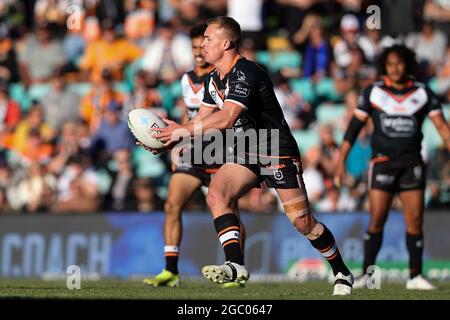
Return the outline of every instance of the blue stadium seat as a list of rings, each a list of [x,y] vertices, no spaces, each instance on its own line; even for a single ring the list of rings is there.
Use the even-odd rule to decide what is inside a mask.
[[[22,83],[13,83],[9,85],[9,92],[10,98],[18,103],[22,111],[26,111],[28,109],[29,105],[30,102],[26,91]]]
[[[314,88],[311,81],[308,79],[291,79],[290,81],[290,85],[293,91],[294,91],[300,94],[306,101],[311,102],[316,98]]]
[[[134,87],[134,78],[135,74],[139,71],[142,65],[143,60],[144,59],[140,58],[131,63],[125,67],[124,72],[124,81],[131,91]]]
[[[341,119],[344,117],[345,111],[346,110],[345,105],[339,104],[322,104],[317,107],[316,112],[316,116],[319,123],[332,123],[336,121],[337,119]]]
[[[260,51],[256,53],[256,61],[264,65],[272,72],[276,72],[284,68],[296,68],[300,67],[301,63],[301,53],[294,51],[284,51],[280,52],[272,53],[268,51]]]
[[[81,97],[85,96],[89,91],[91,88],[92,87],[90,83],[84,83],[81,82],[77,83],[72,83],[68,85],[68,89],[76,93]]]
[[[137,177],[142,178],[159,178],[165,173],[166,169],[164,164],[161,160],[159,156],[156,156],[151,153],[140,147],[138,147],[133,150],[132,155],[132,160],[136,167],[136,171]]]
[[[301,153],[304,154],[312,147],[320,144],[318,133],[314,130],[297,130],[292,132],[295,139],[299,147]]]
[[[96,172],[97,173],[99,188],[99,192],[102,194],[106,194],[108,191],[110,187],[112,182],[112,178],[111,177],[105,169],[102,169]]]
[[[336,90],[333,79],[329,78],[323,78],[322,80],[318,82],[315,86],[316,94],[318,96],[323,97],[328,101],[337,101],[342,100],[342,96],[337,93]]]
[[[44,96],[48,93],[51,87],[50,84],[33,84],[28,90],[28,96],[30,100],[30,101],[35,100],[41,101]]]

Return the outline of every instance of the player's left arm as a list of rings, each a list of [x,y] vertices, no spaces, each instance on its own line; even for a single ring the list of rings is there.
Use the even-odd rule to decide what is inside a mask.
[[[431,120],[437,129],[446,147],[450,152],[450,129],[448,124],[445,119],[443,114],[442,107],[438,99],[429,87],[426,87],[426,91],[429,98],[428,104],[427,105],[427,109],[428,115]]]
[[[448,151],[450,151],[450,128],[447,122],[446,122],[442,112],[438,112],[429,116],[431,120],[437,129]]]

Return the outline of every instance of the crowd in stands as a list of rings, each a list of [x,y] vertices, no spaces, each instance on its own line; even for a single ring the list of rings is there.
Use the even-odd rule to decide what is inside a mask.
[[[347,166],[349,174],[344,188],[338,189],[332,184],[343,133],[357,104],[360,90],[378,78],[377,59],[383,48],[402,42],[415,50],[420,66],[419,80],[427,82],[442,102],[449,119],[450,87],[450,5],[448,1],[432,0],[396,1],[336,0],[20,0],[0,0],[0,212],[36,213],[41,212],[153,211],[162,209],[171,172],[170,155],[155,156],[136,145],[126,123],[126,116],[132,108],[146,107],[165,117],[180,121],[185,109],[181,97],[180,77],[193,68],[193,61],[188,33],[193,25],[212,16],[230,15],[240,23],[243,33],[241,55],[257,62],[271,74],[277,96],[303,156],[304,178],[312,205],[318,211],[342,211],[367,210],[367,168],[371,156],[370,125],[363,129],[348,159]],[[429,120],[424,126],[423,154],[428,164],[427,208],[441,208],[450,206],[450,157]],[[263,188],[251,192],[242,202],[242,208],[252,211],[277,211],[273,195]],[[369,28],[366,19],[372,15],[365,10],[373,4],[380,8],[380,29]],[[207,208],[199,194],[187,207],[194,210]]]

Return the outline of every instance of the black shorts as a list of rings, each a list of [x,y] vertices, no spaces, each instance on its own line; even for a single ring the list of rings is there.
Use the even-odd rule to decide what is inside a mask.
[[[209,168],[206,166],[200,166],[194,165],[190,163],[184,163],[180,161],[176,164],[175,169],[173,173],[182,173],[190,175],[199,179],[202,181],[202,185],[208,187],[212,178],[212,175],[219,169],[217,168]]]
[[[386,191],[390,193],[394,193],[411,190],[424,190],[426,178],[425,173],[425,164],[421,161],[416,161],[410,162],[406,161],[392,160],[386,157],[379,157],[371,160],[368,173],[369,185],[369,189],[378,189]]]
[[[301,157],[298,156],[294,157],[283,157],[278,159],[278,164],[265,166],[261,164],[240,164],[249,169],[258,177],[259,183],[264,182],[268,188],[281,189],[305,189],[302,174],[302,168],[300,158]]]

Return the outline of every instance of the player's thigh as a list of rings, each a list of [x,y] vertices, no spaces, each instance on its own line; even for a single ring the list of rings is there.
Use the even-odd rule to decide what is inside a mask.
[[[215,196],[220,196],[226,199],[231,199],[236,200],[247,192],[251,188],[257,185],[258,181],[258,178],[255,173],[246,167],[241,165],[230,163],[226,163],[220,167],[213,177],[209,185],[208,196],[214,195]]]
[[[376,189],[369,189],[369,202],[371,217],[372,222],[382,227],[384,224],[387,218],[392,201],[394,194],[390,192],[384,190]]]
[[[423,221],[424,203],[424,190],[422,189],[413,190],[403,191],[399,193],[400,200],[402,204],[405,222],[408,232],[412,233],[416,233],[421,231]]]
[[[177,173],[173,174],[169,183],[168,194],[166,203],[167,203],[171,206],[176,206],[182,209],[192,197],[195,193],[202,185],[202,180],[199,178],[189,174],[183,173]]]

